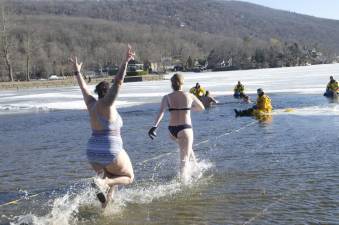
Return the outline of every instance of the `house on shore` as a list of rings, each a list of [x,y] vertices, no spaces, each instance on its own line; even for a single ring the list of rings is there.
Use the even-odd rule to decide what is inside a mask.
[[[135,60],[130,60],[127,66],[127,76],[136,76],[147,75],[148,73],[148,71],[144,69],[144,64],[139,62]]]

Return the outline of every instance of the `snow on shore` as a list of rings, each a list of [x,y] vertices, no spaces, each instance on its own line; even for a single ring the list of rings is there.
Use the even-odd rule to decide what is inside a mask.
[[[262,88],[268,93],[276,93],[283,92],[305,94],[322,94],[331,74],[339,80],[339,64],[331,64],[329,65],[321,65],[301,67],[251,70],[220,72],[190,73],[183,73],[185,77],[185,90],[187,91],[198,82],[208,90],[215,96],[220,95],[231,95],[234,86],[239,79],[245,86],[247,93],[254,93],[258,87]],[[18,112],[31,111],[66,110],[67,109],[85,109],[85,107],[79,87],[58,87],[58,88],[0,91],[0,114],[5,114]],[[173,74],[168,74],[166,80],[129,83],[124,84],[117,103],[118,107],[124,107],[160,101],[161,96],[171,91],[169,78]],[[94,91],[94,84],[89,87]]]

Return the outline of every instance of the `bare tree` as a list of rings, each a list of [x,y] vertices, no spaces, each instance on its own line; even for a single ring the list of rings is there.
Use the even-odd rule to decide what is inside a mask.
[[[25,37],[26,38],[24,46],[26,55],[26,63],[25,61],[26,70],[25,74],[27,82],[28,81],[30,81],[30,71],[31,63],[32,47],[31,40],[32,40],[30,28],[30,24],[28,24],[28,20],[25,16],[24,22],[25,20],[27,24],[27,29]]]
[[[8,73],[8,77],[10,81],[14,81],[13,74],[13,68],[12,63],[10,57],[10,46],[11,46],[8,28],[8,22],[5,13],[4,7],[2,4],[1,9],[1,33],[1,53],[6,65]]]

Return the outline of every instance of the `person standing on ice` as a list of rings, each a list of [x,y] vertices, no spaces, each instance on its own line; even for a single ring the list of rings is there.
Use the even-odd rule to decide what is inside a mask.
[[[244,92],[244,88],[245,90],[243,83],[242,85],[240,81],[239,80],[237,84],[234,88],[234,98],[243,98],[245,96]]]
[[[96,193],[99,200],[104,208],[111,199],[116,185],[125,185],[133,183],[134,175],[132,165],[129,156],[123,148],[123,144],[120,132],[122,125],[122,120],[116,108],[116,99],[123,83],[128,62],[134,58],[134,53],[128,44],[128,48],[117,74],[114,79],[113,85],[109,88],[109,83],[105,81],[100,82],[96,87],[95,91],[98,95],[98,101],[92,95],[81,73],[82,63],[79,63],[76,57],[71,58],[70,61],[73,67],[75,75],[81,90],[86,105],[89,113],[92,131],[92,135],[89,139],[87,145],[87,158],[92,167],[98,175],[103,174],[103,178],[98,178],[93,181],[92,186],[96,188]],[[106,196],[101,190],[101,185],[109,188]]]
[[[202,111],[205,109],[204,106],[198,98],[194,95],[190,93],[185,93],[182,88],[184,81],[184,77],[180,74],[174,74],[171,79],[171,84],[173,92],[164,96],[163,96],[160,107],[160,110],[155,120],[154,126],[149,130],[148,135],[152,140],[156,135],[156,130],[163,117],[166,110],[170,111],[170,120],[168,128],[170,133],[170,137],[178,143],[180,150],[180,167],[181,177],[185,176],[187,168],[187,164],[191,158],[196,163],[195,156],[193,150],[193,133],[191,117],[191,110],[196,111]]]
[[[258,97],[257,98],[256,105],[251,108],[247,109],[248,110],[239,111],[236,109],[234,109],[236,116],[259,116],[271,113],[272,109],[271,100],[264,92],[263,89],[259,88],[258,90],[257,88],[257,93]]]
[[[337,96],[338,94],[339,89],[338,86],[338,82],[332,77],[334,76],[330,76],[330,80],[328,84],[327,85],[326,91],[324,95],[324,96],[328,97],[332,97],[332,98]]]

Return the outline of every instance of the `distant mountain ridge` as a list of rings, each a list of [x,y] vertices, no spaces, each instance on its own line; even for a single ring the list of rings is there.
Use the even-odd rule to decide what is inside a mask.
[[[317,43],[322,46],[339,52],[339,21],[335,20],[323,19],[270,8],[240,1],[196,0],[97,0],[84,1],[82,0],[70,1],[62,0],[52,1],[46,0],[42,1],[34,0],[13,0],[9,2],[10,7],[16,14],[23,15],[53,15],[98,18],[118,22],[130,22],[143,24],[175,27],[179,29],[185,28],[194,31],[225,35],[231,37],[249,37],[267,40],[274,38],[288,42]]]
[[[30,76],[34,78],[47,78],[50,74],[65,75],[72,75],[67,60],[72,53],[83,59],[88,70],[100,71],[120,63],[121,53],[128,42],[136,49],[138,61],[150,66],[150,62],[159,64],[159,68],[166,68],[170,65],[179,64],[187,70],[192,70],[195,66],[206,65],[212,69],[246,69],[291,66],[339,62],[339,21],[324,19],[278,10],[240,1],[200,0],[75,0],[5,0],[0,2],[0,6],[4,6],[4,17],[0,16],[1,28],[5,22],[6,31],[1,32],[0,56],[0,80],[29,80]]]

